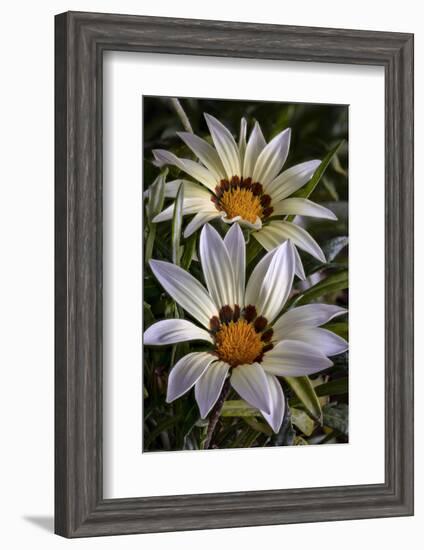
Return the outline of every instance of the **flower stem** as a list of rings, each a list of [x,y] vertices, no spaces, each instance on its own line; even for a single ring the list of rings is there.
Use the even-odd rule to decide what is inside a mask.
[[[179,117],[184,128],[187,132],[192,133],[193,133],[193,130],[188,117],[183,108],[180,102],[177,98],[170,98],[171,103],[174,109]]]
[[[229,392],[230,387],[229,377],[225,382],[220,395],[210,414],[208,427],[203,449],[209,449],[214,431],[216,427],[221,412],[226,398]]]

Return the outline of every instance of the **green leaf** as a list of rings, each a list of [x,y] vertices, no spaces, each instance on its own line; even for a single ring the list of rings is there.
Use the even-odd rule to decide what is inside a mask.
[[[188,271],[190,267],[196,249],[197,239],[197,232],[195,232],[186,240],[184,246],[184,250],[181,259],[181,266],[184,270]]]
[[[333,332],[346,340],[348,340],[348,323],[346,322],[333,322],[335,323],[330,323],[321,327]]]
[[[151,306],[145,301],[144,300],[143,307],[143,313],[144,327],[147,328],[156,321],[153,314],[151,310]]]
[[[348,288],[348,270],[344,270],[344,269],[333,273],[321,281],[300,294],[294,296],[287,305],[287,310],[295,305],[303,305],[311,302],[322,296]]]
[[[260,416],[261,414],[259,410],[255,408],[250,406],[246,401],[242,400],[229,400],[225,401],[221,412],[221,416],[226,417],[251,417]]]
[[[262,245],[253,237],[250,234],[250,238],[248,244],[247,242],[246,251],[246,265],[249,265],[263,249]]]
[[[148,194],[147,215],[148,222],[152,223],[153,218],[162,211],[163,206],[165,197],[165,182],[168,171],[166,168],[154,181],[150,186]]]
[[[321,179],[330,163],[342,144],[344,140],[341,140],[335,147],[329,151],[320,164],[309,182],[295,193],[291,196],[293,197],[308,198],[314,190]],[[287,221],[293,221],[295,216],[291,215],[286,218]]]
[[[308,441],[306,441],[303,437],[299,436],[295,436],[293,444],[294,446],[305,445],[309,445]]]
[[[148,435],[145,439],[145,448],[149,447],[154,440],[163,432],[167,431],[174,426],[180,421],[180,418],[176,416],[167,418],[163,421],[151,432]]]
[[[338,255],[348,244],[348,236],[339,236],[328,240],[322,248],[328,263],[332,262]]]
[[[315,387],[315,392],[318,397],[338,395],[348,394],[348,379],[346,376],[345,378],[341,378],[327,382],[328,383],[321,384]]]
[[[260,432],[256,430],[249,429],[245,430],[244,428],[230,446],[232,448],[250,448],[259,436],[260,436]]]
[[[292,423],[307,436],[310,436],[314,430],[315,426],[314,422],[307,413],[300,409],[294,408],[292,406],[291,411],[292,419]]]
[[[343,263],[336,263],[335,259],[348,244],[348,237],[344,236],[337,236],[326,241],[321,247],[327,262],[324,264],[308,254],[303,260],[303,264],[305,272],[308,276],[318,271],[322,271],[324,269],[340,269],[344,267]]]
[[[322,178],[322,182],[325,188],[329,194],[332,200],[337,201],[339,200],[339,194],[338,194],[336,186],[333,181],[329,181],[325,176]]]
[[[306,409],[308,413],[312,418],[320,423],[322,422],[322,412],[320,403],[313,386],[308,376],[303,376],[299,377],[286,377],[284,378]]]
[[[180,244],[181,238],[181,232],[183,220],[183,210],[184,192],[184,188],[182,184],[180,184],[176,197],[174,205],[174,209],[172,221],[171,237],[172,245],[172,260],[174,264],[179,265],[181,256],[181,248]]]
[[[338,155],[337,153],[334,157],[333,162],[333,168],[336,173],[340,174],[345,177],[348,175],[345,169],[342,166]]]
[[[152,221],[157,214],[160,213],[163,207],[165,196],[165,182],[168,171],[166,169],[156,178],[149,188],[147,208],[146,209],[148,230],[148,234],[146,240],[144,254],[145,263],[148,264],[149,260],[151,259],[155,240],[156,237],[157,225]]]
[[[243,419],[252,429],[256,431],[264,434],[268,436],[270,436],[273,434],[273,430],[266,424],[255,419],[247,416],[246,415]]]
[[[289,446],[293,445],[294,439],[296,435],[292,425],[290,410],[288,409],[283,420],[282,425],[278,433],[272,437],[270,442],[272,446]]]
[[[194,404],[188,411],[182,421],[180,426],[178,427],[180,436],[177,441],[176,445],[178,449],[183,449],[187,448],[187,440],[199,419],[199,410],[197,404]]]
[[[323,421],[324,425],[337,430],[342,433],[346,435],[348,434],[348,406],[344,403],[334,404],[332,403],[327,405],[323,409]]]

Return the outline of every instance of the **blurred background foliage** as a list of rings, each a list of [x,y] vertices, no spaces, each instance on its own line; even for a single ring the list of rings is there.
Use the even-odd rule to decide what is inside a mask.
[[[203,114],[212,114],[225,124],[238,141],[241,117],[246,117],[248,124],[248,136],[255,120],[259,122],[267,141],[287,127],[292,129],[291,147],[285,168],[307,160],[331,158],[327,168],[310,196],[312,200],[330,208],[339,217],[337,222],[310,218],[299,218],[295,221],[305,227],[323,248],[328,264],[322,264],[301,252],[307,280],[303,282],[296,278],[292,294],[285,308],[316,302],[348,306],[348,106],[341,105],[260,102],[179,98],[196,134],[211,141]],[[332,358],[334,366],[314,376],[281,380],[288,405],[280,433],[274,434],[259,413],[244,402],[233,392],[228,397],[214,433],[212,448],[226,448],[344,443],[348,442],[348,352]],[[177,345],[144,349],[143,375],[144,385],[144,432],[143,451],[186,450],[201,449],[206,435],[208,420],[200,420],[193,390],[169,405],[165,402],[167,379],[170,370],[177,360],[190,351],[202,349],[201,343],[183,343]],[[182,157],[193,158],[192,154],[175,133],[184,130],[169,98],[143,96],[143,184],[146,191],[160,173],[153,164],[152,148],[164,148]],[[187,315],[166,295],[146,264],[144,274],[144,328],[161,319]],[[150,249],[146,255],[171,262],[173,247],[170,222],[149,224],[149,201],[145,199],[144,247]],[[182,266],[203,282],[200,265],[193,257],[197,236],[184,240],[179,227],[178,243]],[[348,339],[347,316],[342,316],[325,327]],[[248,273],[265,252],[255,248]],[[184,176],[176,169],[171,167],[167,180]],[[192,217],[186,216],[182,222],[182,230]],[[221,232],[226,230],[218,225],[214,223]]]

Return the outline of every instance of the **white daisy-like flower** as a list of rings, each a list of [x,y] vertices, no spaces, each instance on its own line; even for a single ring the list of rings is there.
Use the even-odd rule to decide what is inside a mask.
[[[166,150],[154,150],[155,164],[159,166],[172,165],[189,175],[198,183],[182,179],[172,181],[166,184],[165,197],[174,198],[180,185],[184,185],[183,215],[195,214],[183,233],[186,238],[206,223],[218,217],[228,224],[236,222],[251,229],[253,236],[268,252],[289,239],[298,247],[322,262],[326,261],[321,248],[306,230],[294,223],[276,218],[288,215],[309,216],[337,220],[336,216],[330,210],[307,199],[290,196],[308,182],[321,162],[318,159],[301,163],[281,172],[289,151],[291,130],[287,129],[278,134],[267,145],[260,126],[256,121],[248,141],[246,141],[247,124],[245,118],[241,120],[240,136],[238,145],[229,130],[218,120],[210,115],[204,114],[214,146],[194,134],[183,132],[177,134],[198,158],[199,162],[181,158]],[[153,221],[159,222],[171,219],[173,215],[174,205],[172,204],[156,216]],[[302,279],[305,275],[296,250],[296,272]]]
[[[206,224],[201,232],[199,249],[202,268],[207,289],[189,273],[173,263],[156,260],[149,261],[152,271],[165,290],[201,327],[186,319],[168,319],[156,322],[144,332],[144,345],[167,345],[185,341],[205,341],[211,349],[204,351],[194,351],[181,358],[170,372],[167,390],[167,402],[174,401],[195,386],[195,396],[202,418],[206,417],[218,399],[227,377],[238,394],[252,406],[260,410],[275,433],[279,431],[284,416],[285,400],[278,376],[294,377],[313,374],[333,365],[328,357],[347,350],[346,341],[330,331],[319,327],[346,310],[334,305],[312,304],[292,309],[278,317],[291,291],[294,275],[294,248],[289,240],[267,253],[254,269],[246,285],[245,282],[245,241],[239,225],[234,224],[223,239],[211,225]]]

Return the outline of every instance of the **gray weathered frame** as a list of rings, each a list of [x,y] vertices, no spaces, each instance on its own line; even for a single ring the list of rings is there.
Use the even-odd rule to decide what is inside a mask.
[[[69,12],[55,16],[56,121],[55,206],[56,252],[55,419],[55,530],[60,536],[73,537],[244,526],[413,515],[413,34],[298,27],[256,24]],[[102,494],[102,55],[105,50],[114,50],[373,65],[383,66],[385,70],[385,258],[385,302],[386,306],[385,347],[385,483],[368,485],[104,500]]]

